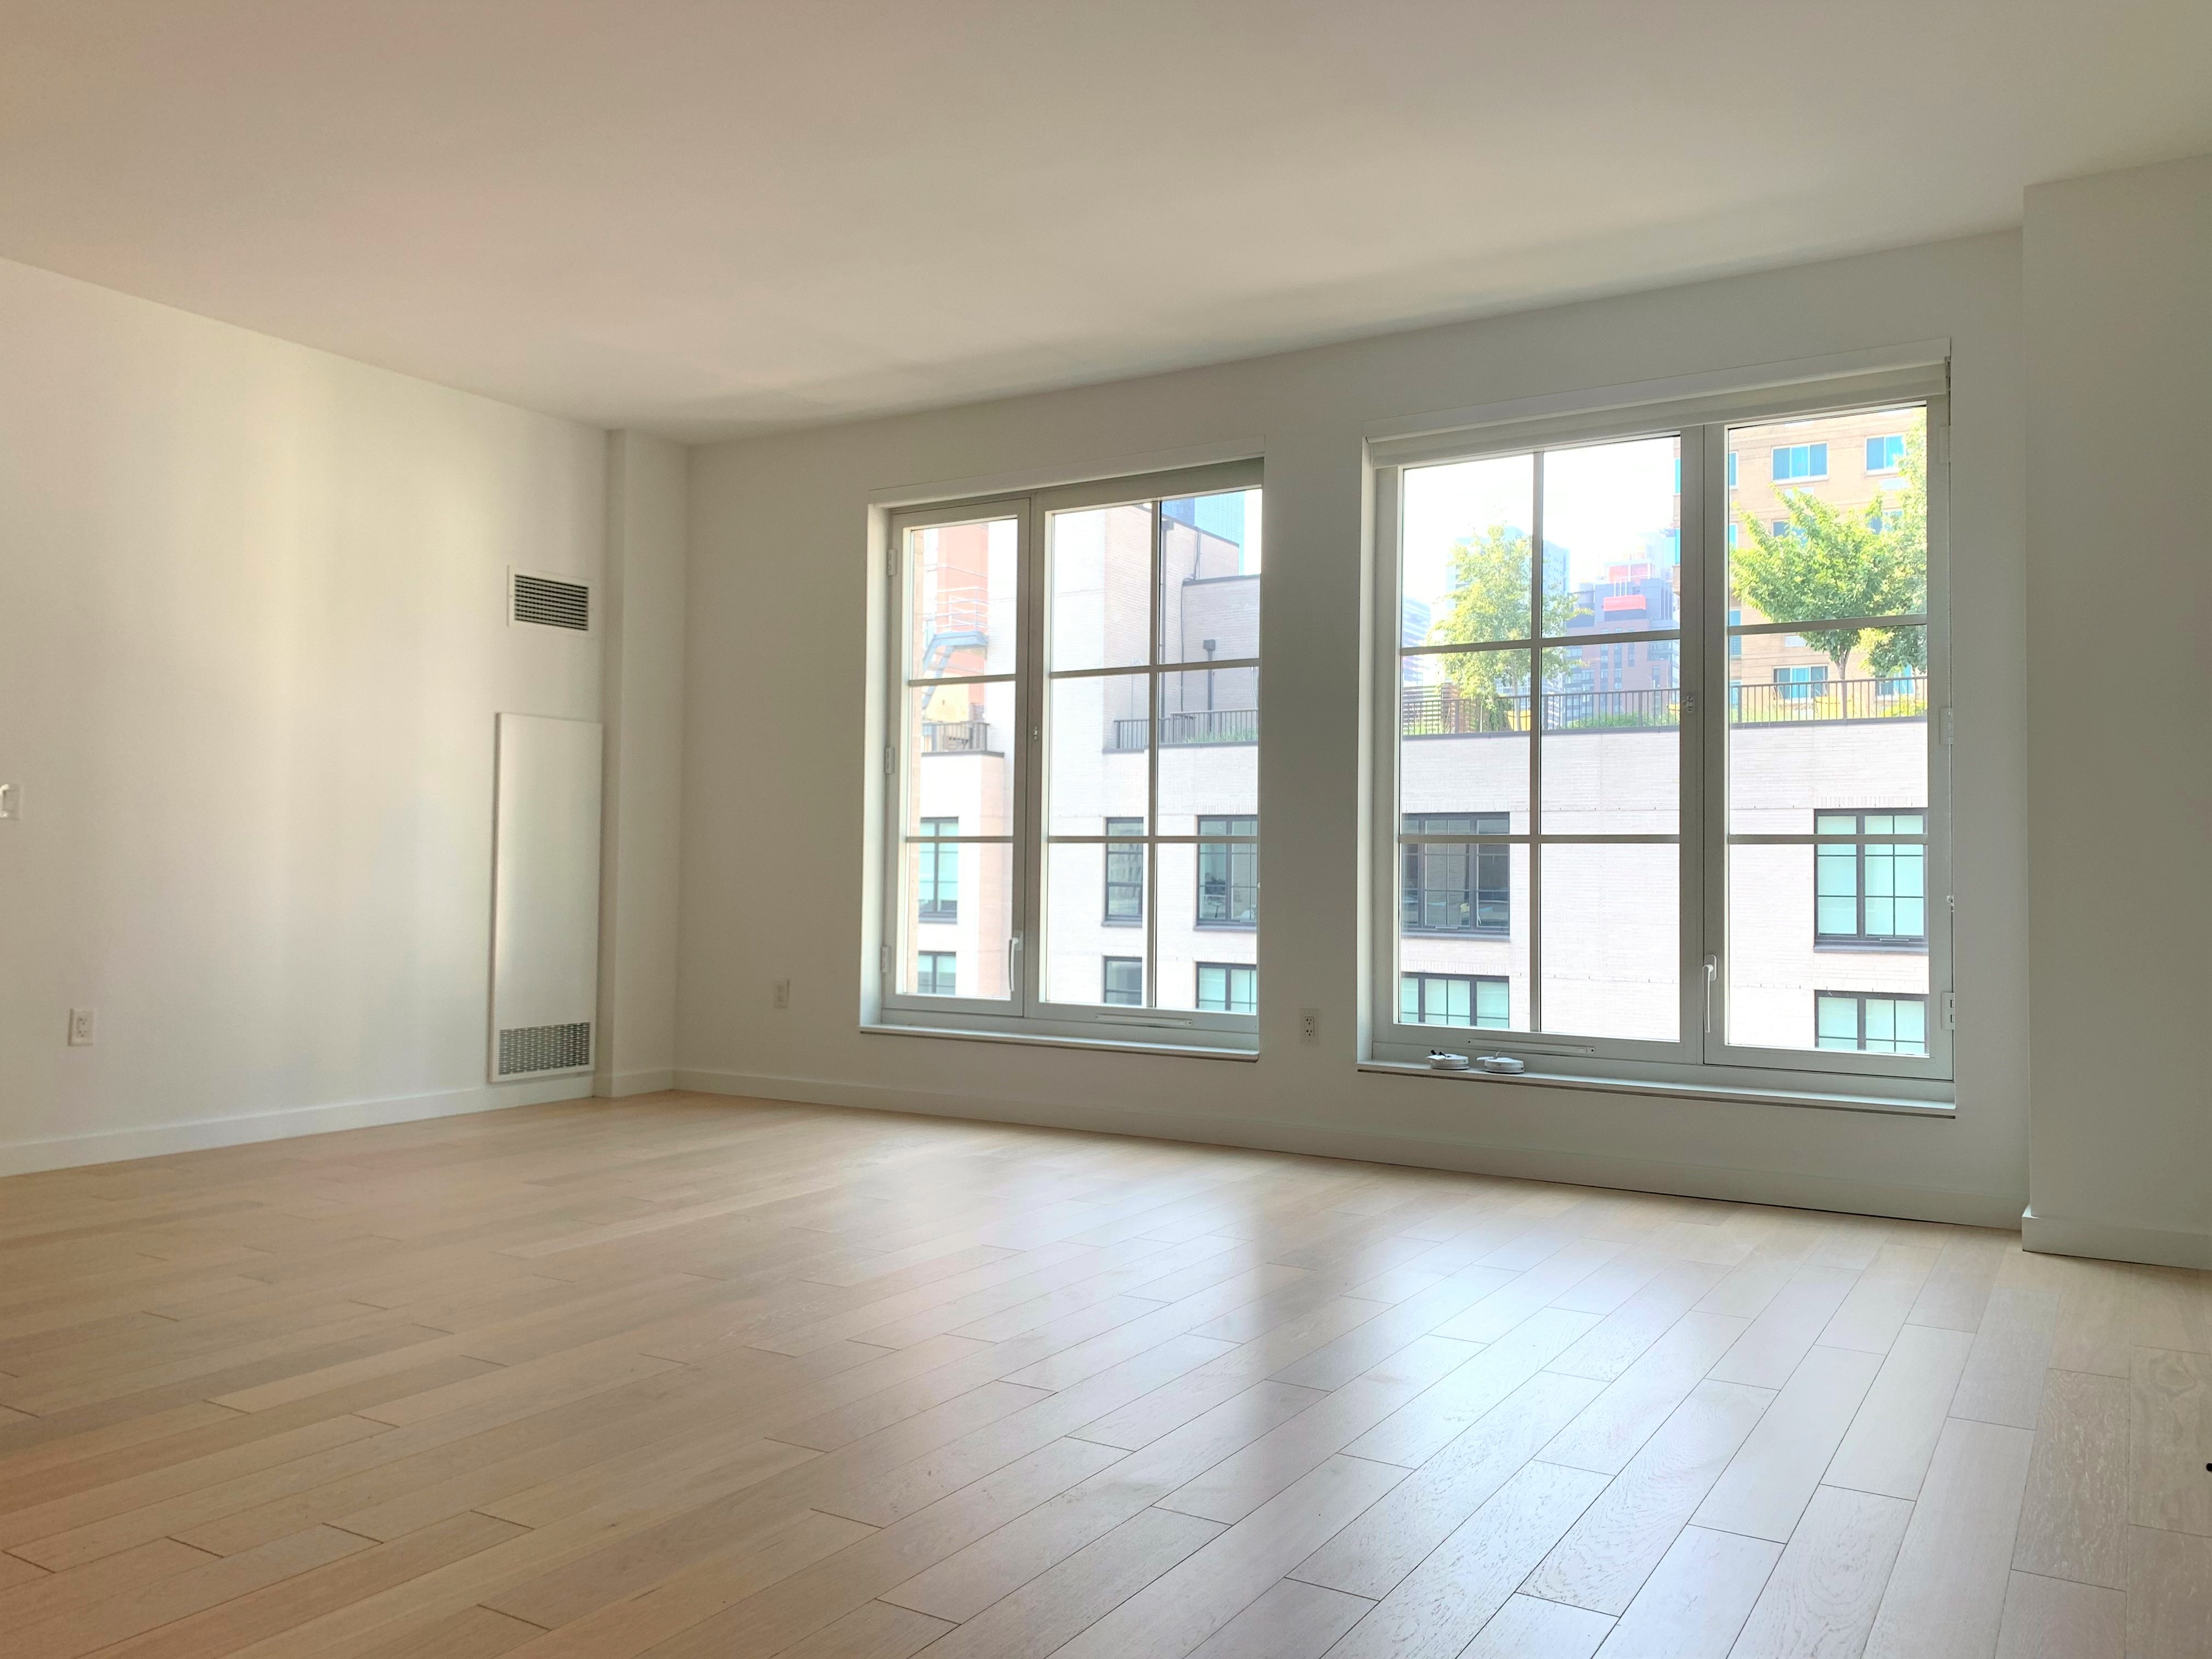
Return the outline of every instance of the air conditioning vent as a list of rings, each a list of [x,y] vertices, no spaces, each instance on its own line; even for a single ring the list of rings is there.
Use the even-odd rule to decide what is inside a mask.
[[[587,584],[516,571],[512,577],[512,620],[516,623],[588,631],[590,625],[590,587]]]
[[[587,1068],[591,1063],[591,1025],[587,1021],[570,1024],[504,1029],[498,1033],[498,1076],[504,1077]]]

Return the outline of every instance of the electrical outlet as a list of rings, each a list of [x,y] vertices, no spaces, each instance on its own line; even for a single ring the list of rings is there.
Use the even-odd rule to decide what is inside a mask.
[[[21,817],[21,793],[19,786],[13,783],[0,783],[0,819],[17,819]]]
[[[772,994],[774,1008],[778,1011],[787,1011],[790,1006],[792,984],[790,978],[781,978],[774,981]]]
[[[1317,1009],[1307,1008],[1299,1011],[1300,1043],[1306,1046],[1318,1046],[1320,1040],[1320,1012]]]
[[[94,1041],[94,1012],[89,1008],[71,1008],[69,1014],[68,1042],[70,1046],[91,1046]]]

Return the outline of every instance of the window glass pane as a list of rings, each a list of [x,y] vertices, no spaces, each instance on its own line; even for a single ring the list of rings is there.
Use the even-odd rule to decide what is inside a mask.
[[[1840,1042],[1844,1014],[1827,1004],[1830,996],[1919,997],[1928,995],[1929,957],[1924,937],[1906,939],[1827,932],[1850,906],[1851,927],[1857,927],[1856,901],[1828,892],[1850,878],[1893,884],[1917,880],[1925,849],[1911,845],[1910,858],[1871,878],[1860,874],[1856,846],[1734,845],[1729,850],[1728,1041],[1742,1046],[1794,1049],[1858,1046],[1857,1025],[1850,1026],[1850,1042]],[[1885,921],[1925,921],[1925,901],[1892,896]]]
[[[1010,682],[910,687],[904,694],[907,718],[904,735],[906,803],[902,828],[907,834],[919,833],[924,821],[951,817],[961,823],[961,834],[991,836],[1012,834],[1014,805],[1012,741],[1015,737],[1015,686]]]
[[[1543,461],[1546,635],[1580,635],[1674,629],[1680,625],[1680,439],[1668,436],[1545,452]],[[1595,672],[1599,663],[1580,652],[1568,653],[1577,667]]]
[[[1915,627],[1847,636],[1811,634],[1796,647],[1778,635],[1748,636],[1743,678],[1736,678],[1739,659],[1731,659],[1729,700],[1729,828],[1735,834],[1803,834],[1816,814],[1842,806],[1903,809],[1917,821],[1926,811],[1929,755],[1929,702],[1924,628]],[[1824,647],[1848,653],[1841,662],[1820,659]]]
[[[1136,674],[1049,680],[1047,684],[1045,791],[1048,832],[1054,835],[1098,835],[1105,832],[1105,818],[1143,820],[1146,808],[1150,729],[1146,704],[1150,676]]]
[[[1103,921],[1107,926],[1137,927],[1143,922],[1147,851],[1140,841],[1108,843],[1104,854]],[[1108,834],[1142,835],[1143,819],[1135,817],[1107,818],[1104,827]]]
[[[1200,1008],[1198,964],[1254,967],[1257,960],[1257,930],[1252,921],[1220,920],[1240,914],[1256,919],[1260,848],[1255,843],[1216,843],[1203,847],[1191,843],[1163,844],[1155,848],[1158,911],[1153,992],[1158,1007],[1187,1011]],[[1257,823],[1256,817],[1206,818],[1201,830],[1231,833]]]
[[[1141,963],[1146,945],[1141,910],[1146,896],[1144,847],[1110,852],[1100,843],[1054,842],[1046,848],[1044,885],[1045,919],[1042,994],[1046,1001],[1096,1006],[1102,995],[1101,962],[1106,958],[1133,958]],[[1118,900],[1132,915],[1112,915],[1108,907]],[[1109,884],[1109,858],[1121,881]]]
[[[1547,649],[1542,714],[1542,829],[1546,834],[1672,834],[1678,829],[1680,753],[1675,641],[1589,645],[1573,651]]]
[[[1012,931],[1012,847],[1007,842],[940,845],[933,836],[905,842],[902,851],[902,918],[898,989],[909,994],[1002,1000],[1010,997],[1008,941]]]
[[[1200,817],[1252,816],[1258,809],[1258,750],[1257,669],[1163,673],[1158,678],[1161,699],[1158,817],[1158,834],[1197,834]]]
[[[1146,640],[1151,624],[1149,590],[1153,538],[1152,507],[1139,502],[1048,514],[1048,593],[1051,651],[1048,667],[1057,672],[1144,665],[1146,661]]]
[[[1408,1024],[1453,1023],[1445,1018],[1455,1006],[1465,1015],[1455,1022],[1500,1029],[1526,1029],[1529,929],[1528,910],[1529,849],[1527,844],[1402,843],[1399,849],[1401,1019]],[[1401,821],[1407,833],[1497,833],[1505,829],[1510,812],[1407,814]],[[1403,1002],[1409,986],[1418,996],[1412,1006]],[[1446,985],[1460,982],[1457,1004]]]
[[[1143,963],[1140,957],[1109,957],[1103,958],[1102,969],[1103,1001],[1106,1006],[1139,1006],[1143,1005]]]
[[[1543,1030],[1591,1036],[1674,1041],[1680,1036],[1679,848],[1672,844],[1627,845],[1553,844],[1543,847]]]
[[[1434,655],[1406,659],[1408,672],[1420,675],[1401,687],[1400,809],[1404,813],[1504,811],[1510,815],[1511,833],[1528,833],[1530,716],[1528,680],[1531,653],[1510,650]]]
[[[908,529],[906,538],[909,624],[905,671],[907,678],[1009,673],[1016,667],[1018,527],[1015,519],[1005,518],[966,524]]]
[[[1729,525],[1737,532],[1729,554],[1730,608],[1742,610],[1745,622],[1811,623],[1821,618],[1914,614],[1926,609],[1925,410],[1917,407],[1838,414],[1730,429],[1730,449],[1772,456],[1771,468],[1741,467],[1729,489]],[[1899,438],[1899,468],[1893,476],[1828,467],[1830,453],[1846,453],[1885,434]],[[1817,631],[1808,637],[1818,649],[1840,654],[1842,641]],[[1747,657],[1760,650],[1755,635],[1745,641]]]
[[[1165,500],[1161,502],[1161,662],[1190,662],[1259,655],[1261,551],[1261,491],[1251,489]]]
[[[1243,1014],[1256,1013],[1256,967],[1235,963],[1200,963],[1195,964],[1195,1005],[1198,1012]]]
[[[1402,576],[1401,642],[1409,646],[1529,638],[1534,461],[1526,454],[1407,469],[1402,477],[1401,571]]]

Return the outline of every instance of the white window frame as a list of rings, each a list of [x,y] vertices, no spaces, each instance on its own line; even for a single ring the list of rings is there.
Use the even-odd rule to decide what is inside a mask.
[[[1370,1061],[1419,1066],[1438,1047],[1522,1059],[1529,1081],[1607,1083],[1692,1093],[1704,1089],[1817,1103],[1822,1099],[1943,1107],[1953,1100],[1950,675],[1948,631],[1948,406],[1947,371],[1936,365],[1655,404],[1372,441],[1375,593],[1370,740],[1375,767],[1370,836]],[[1401,589],[1400,518],[1403,472],[1413,466],[1680,434],[1683,593],[1677,629],[1680,650],[1680,1037],[1671,1042],[1401,1024],[1399,1019]],[[1803,624],[1729,624],[1726,570],[1728,429],[1735,425],[1915,404],[1927,407],[1929,761],[1927,834],[1929,1054],[1918,1057],[1760,1048],[1727,1042],[1727,860],[1730,844],[1918,839],[1901,836],[1729,836],[1726,834],[1727,642],[1735,634],[1793,631]],[[1540,859],[1529,835],[1455,837],[1528,846],[1529,913],[1541,902]],[[1540,788],[1540,732],[1532,732],[1532,804]],[[1528,641],[1531,649],[1590,642],[1563,636]],[[1540,957],[1531,963],[1531,1001],[1540,1001]],[[1650,842],[1668,837],[1630,835],[1619,840]]]
[[[886,762],[882,836],[876,1025],[958,1034],[1187,1048],[1248,1056],[1258,1049],[1258,1017],[1179,1009],[1051,1002],[1044,997],[1045,852],[1048,844],[1142,844],[1146,876],[1142,927],[1130,928],[1133,945],[1141,937],[1145,997],[1157,995],[1160,845],[1227,842],[1261,843],[1264,833],[1250,836],[1159,835],[1152,818],[1158,794],[1160,681],[1170,673],[1258,666],[1259,658],[1164,663],[1160,657],[1159,531],[1154,528],[1147,664],[1053,673],[1048,670],[1050,515],[1073,510],[1263,489],[1262,463],[1253,459],[894,510],[888,514],[889,545],[878,552],[889,592],[881,690]],[[1015,688],[1015,728],[1007,748],[1014,775],[1014,830],[1010,836],[908,836],[902,819],[913,759],[906,747],[906,698],[915,684],[905,673],[913,582],[907,532],[917,529],[1007,519],[1016,522],[1018,642],[1012,674],[939,677],[944,684],[1011,680]],[[1013,901],[1008,944],[1010,999],[925,996],[899,989],[898,965],[908,948],[902,882],[906,847],[921,839],[1012,846]],[[1045,727],[1052,680],[1142,673],[1151,679],[1146,832],[1047,836]]]

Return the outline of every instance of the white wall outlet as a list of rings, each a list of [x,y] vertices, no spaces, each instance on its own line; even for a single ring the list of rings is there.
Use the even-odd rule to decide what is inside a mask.
[[[1299,1010],[1300,1043],[1306,1046],[1319,1046],[1321,1012],[1316,1009],[1307,1008]]]
[[[0,820],[18,819],[21,817],[20,786],[13,783],[0,783]]]
[[[94,1011],[89,1008],[73,1008],[69,1011],[68,1041],[69,1046],[91,1046],[94,1041]]]
[[[774,981],[772,994],[774,1008],[778,1011],[787,1011],[790,1008],[792,984],[790,978],[780,978]]]

